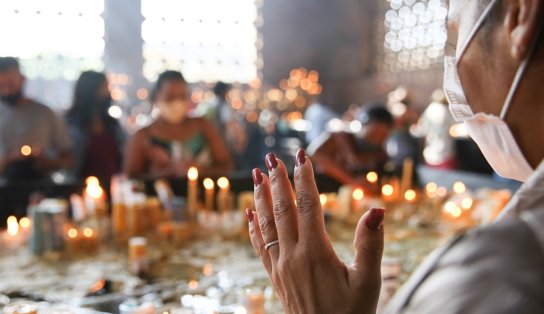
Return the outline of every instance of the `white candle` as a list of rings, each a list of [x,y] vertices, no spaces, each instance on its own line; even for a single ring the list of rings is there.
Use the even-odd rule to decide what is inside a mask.
[[[198,205],[198,177],[199,175],[197,167],[190,167],[187,174],[188,182],[187,202],[189,214],[191,221],[195,219]]]
[[[228,210],[232,210],[234,208],[233,203],[232,196],[230,192],[230,183],[228,179],[224,177],[222,177],[218,179],[217,184],[220,190],[219,191],[217,199],[217,206],[219,210],[219,211],[223,212]]]
[[[215,184],[213,180],[209,178],[206,178],[203,182],[203,183],[205,190],[205,206],[206,210],[211,211],[213,211],[214,207],[215,188]]]

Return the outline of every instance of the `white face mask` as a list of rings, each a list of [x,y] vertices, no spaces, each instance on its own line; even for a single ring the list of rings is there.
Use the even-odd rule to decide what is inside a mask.
[[[475,25],[466,42],[454,57],[446,57],[445,62],[444,90],[450,104],[450,110],[456,121],[464,121],[469,134],[476,143],[491,166],[498,174],[504,177],[525,182],[534,170],[526,160],[510,129],[504,120],[512,101],[514,94],[527,67],[531,54],[527,56],[520,66],[502,109],[500,117],[483,113],[474,114],[469,105],[463,90],[458,73],[458,65],[459,61],[491,10],[498,1],[494,0],[489,5]]]
[[[186,101],[177,100],[169,103],[163,102],[156,104],[160,111],[160,115],[163,119],[172,124],[177,124],[184,120],[187,115],[188,105]]]

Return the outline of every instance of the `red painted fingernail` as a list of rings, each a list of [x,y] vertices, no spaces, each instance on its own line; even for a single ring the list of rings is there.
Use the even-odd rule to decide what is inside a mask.
[[[260,186],[258,185],[262,184],[263,178],[260,169],[256,168],[252,171],[252,175],[255,186]]]
[[[296,154],[296,166],[299,167],[305,164],[306,160],[305,150],[303,149],[299,149]]]
[[[366,220],[366,224],[368,228],[374,231],[381,231],[383,227],[384,216],[385,214],[385,209],[377,208],[372,208],[370,211]]]
[[[247,208],[246,211],[246,215],[248,219],[249,222],[252,223],[254,219],[254,215],[251,209]]]
[[[276,168],[277,168],[278,164],[277,160],[275,156],[276,155],[269,153],[271,154],[267,154],[266,159],[266,164],[269,171],[271,171]]]

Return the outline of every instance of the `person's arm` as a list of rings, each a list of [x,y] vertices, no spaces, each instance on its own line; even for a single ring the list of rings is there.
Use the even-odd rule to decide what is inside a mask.
[[[201,124],[201,128],[208,144],[212,156],[213,162],[212,166],[202,170],[202,174],[206,176],[219,176],[227,174],[229,171],[233,170],[234,166],[232,159],[228,150],[220,135],[214,126],[208,121],[203,119],[199,119],[199,123]]]
[[[343,184],[360,185],[361,183],[356,179],[344,168],[336,162],[333,157],[337,152],[336,138],[329,134],[322,134],[309,145],[308,150],[308,154],[312,157],[316,164],[317,169],[326,175]],[[350,152],[341,152],[345,154]]]
[[[70,137],[67,127],[63,120],[54,113],[50,112],[51,125],[53,137],[51,145],[52,145],[51,149],[56,151],[56,157],[48,157],[44,150],[49,148],[45,147],[38,148],[38,150],[33,156],[41,169],[47,172],[63,169],[71,169],[74,165],[74,160],[72,152],[72,145],[76,144],[78,143],[72,143]]]
[[[135,134],[131,136],[126,144],[123,156],[123,172],[130,177],[139,177],[144,175],[146,171],[146,141],[147,141],[144,130],[138,130]]]

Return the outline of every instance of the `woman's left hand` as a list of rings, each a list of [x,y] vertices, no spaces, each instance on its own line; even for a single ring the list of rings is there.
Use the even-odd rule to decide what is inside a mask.
[[[354,242],[355,260],[352,265],[347,265],[338,258],[326,233],[319,195],[314,179],[313,168],[310,160],[305,155],[304,149],[297,153],[296,167],[294,174],[295,196],[284,164],[273,155],[268,155],[266,160],[270,178],[263,174],[257,168],[253,173],[255,188],[255,199],[256,213],[247,210],[247,215],[250,222],[250,235],[252,244],[263,263],[286,312],[293,313],[375,313],[379,296],[381,281],[380,271],[383,248],[383,209],[373,209],[364,215],[359,222]]]

